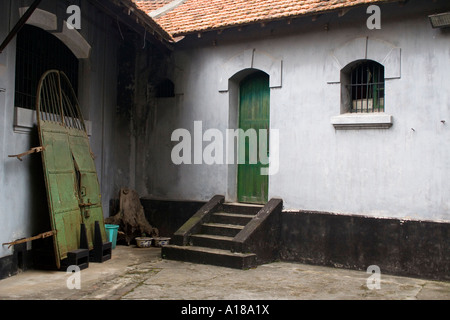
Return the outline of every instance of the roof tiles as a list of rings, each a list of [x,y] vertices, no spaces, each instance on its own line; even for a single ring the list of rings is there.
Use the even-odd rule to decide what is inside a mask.
[[[133,0],[133,1],[138,7],[140,9],[148,14],[151,12],[156,10],[166,5],[171,2],[173,1],[171,0]]]
[[[156,20],[163,28],[174,36],[180,36],[192,33],[221,29],[242,25],[260,22],[266,22],[305,15],[316,14],[360,5],[377,3],[390,1],[388,0],[186,0],[177,7],[169,11],[164,15],[156,19]],[[168,0],[134,0],[137,6],[148,13],[154,10],[154,6]]]

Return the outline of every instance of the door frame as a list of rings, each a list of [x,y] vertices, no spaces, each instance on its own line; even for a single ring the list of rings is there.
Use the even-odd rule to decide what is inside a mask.
[[[228,129],[236,130],[239,126],[240,87],[240,82],[248,76],[257,72],[263,72],[267,74],[264,70],[253,68],[247,68],[236,73],[229,79],[228,86],[229,107],[228,118]],[[233,149],[234,159],[233,163],[227,165],[227,176],[226,201],[229,202],[238,202],[238,171],[237,154],[238,150],[237,143],[237,138],[234,144],[233,143],[234,151]],[[272,108],[270,108],[269,123],[269,131],[270,129],[270,121],[272,112]],[[269,177],[268,190],[268,195],[270,195],[270,179]],[[272,98],[270,95],[270,106],[272,106]],[[272,88],[269,84],[269,91]],[[270,74],[269,76],[269,82],[270,84]],[[270,153],[270,146],[269,151]]]

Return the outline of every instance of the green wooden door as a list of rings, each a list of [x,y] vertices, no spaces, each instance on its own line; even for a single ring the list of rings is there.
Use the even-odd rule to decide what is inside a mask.
[[[270,99],[269,76],[261,71],[248,76],[241,82],[240,87],[239,122],[239,127],[245,134],[245,143],[239,143],[238,154],[239,158],[245,153],[245,163],[238,163],[238,177],[237,190],[239,202],[254,203],[266,203],[268,199],[268,175],[261,175],[261,168],[268,166],[265,164],[261,163],[260,154],[268,155],[269,148],[268,143],[270,108]],[[259,150],[260,146],[259,140],[264,137],[260,133],[259,129],[265,129],[267,134],[266,139],[265,150]],[[251,129],[255,130],[257,141],[255,146],[255,140],[251,138]],[[254,145],[250,146],[251,142]]]

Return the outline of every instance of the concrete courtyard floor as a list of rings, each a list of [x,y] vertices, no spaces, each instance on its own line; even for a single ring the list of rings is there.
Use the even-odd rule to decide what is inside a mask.
[[[104,263],[90,263],[88,268],[80,272],[81,289],[69,289],[67,283],[71,284],[72,275],[61,271],[51,271],[29,270],[0,281],[0,300],[448,300],[450,300],[450,282],[445,282],[386,275],[381,272],[380,289],[368,289],[367,280],[370,275],[366,272],[286,262],[275,262],[247,270],[238,270],[221,267],[188,263],[161,259],[161,252],[159,248],[137,248],[133,246],[117,246],[113,251],[112,258]]]

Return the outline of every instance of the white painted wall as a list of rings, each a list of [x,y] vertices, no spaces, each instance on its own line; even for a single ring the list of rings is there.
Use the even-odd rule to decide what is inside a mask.
[[[236,94],[229,91],[220,92],[224,65],[232,58],[252,49],[282,61],[282,86],[271,88],[271,128],[280,130],[280,169],[278,174],[270,177],[269,197],[283,197],[285,209],[302,209],[377,216],[450,221],[450,93],[450,32],[432,28],[428,20],[428,14],[449,11],[448,1],[411,1],[401,8],[398,3],[381,6],[382,30],[370,30],[366,28],[366,8],[353,9],[341,18],[335,13],[323,15],[315,23],[308,17],[293,21],[289,26],[286,22],[268,24],[264,29],[259,26],[247,27],[240,31],[225,31],[220,35],[214,33],[204,34],[202,38],[188,37],[179,43],[174,55],[174,73],[172,77],[181,93],[177,97],[158,101],[154,128],[148,139],[151,156],[146,159],[147,174],[143,178],[146,182],[140,193],[155,197],[175,199],[208,200],[215,194],[226,194],[229,200],[233,200],[230,172],[236,172],[230,165],[173,165],[169,154],[177,142],[171,142],[171,133],[178,128],[185,128],[193,132],[193,121],[203,121],[203,129],[216,128],[224,131],[233,125],[230,120]],[[386,80],[386,113],[392,116],[393,125],[390,129],[336,130],[330,120],[340,114],[340,83],[329,83],[331,79],[339,79],[339,74],[329,74],[340,70],[330,65],[330,54],[357,39],[367,37],[374,43],[378,42],[399,50],[400,60],[397,64],[386,60],[385,65],[400,65],[400,76]],[[368,53],[377,56],[374,46]],[[328,32],[323,28],[328,22]]]

